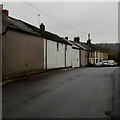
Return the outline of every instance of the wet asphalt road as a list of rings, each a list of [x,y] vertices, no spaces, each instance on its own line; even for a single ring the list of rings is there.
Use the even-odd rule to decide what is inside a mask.
[[[113,74],[117,67],[105,67],[107,68],[101,67],[103,68],[82,68],[59,72],[52,74],[40,77],[33,80],[21,81],[8,84],[3,86],[2,92],[3,94],[3,107],[2,112],[3,118],[108,118],[110,117],[105,114],[106,111],[112,111],[112,106],[113,100],[112,102],[113,92]]]
[[[120,85],[120,67],[114,71],[113,76],[112,76],[114,81],[113,84],[113,103],[112,107],[113,105],[112,110],[112,119],[115,120],[120,120],[120,103],[119,105],[120,97],[120,93],[119,95],[120,91],[119,87]]]

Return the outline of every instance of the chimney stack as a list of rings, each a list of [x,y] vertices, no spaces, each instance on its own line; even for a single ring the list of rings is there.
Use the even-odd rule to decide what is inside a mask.
[[[68,37],[66,37],[64,38],[68,40]]]
[[[91,44],[91,40],[89,40],[91,39],[87,40],[87,44]]]
[[[90,34],[88,34],[88,41],[90,38]]]
[[[88,34],[88,37],[87,44],[91,44],[90,34]]]
[[[5,9],[3,11],[2,9],[2,14],[6,15],[7,17],[9,15],[9,11]]]
[[[41,22],[40,28],[41,30],[45,30],[45,25],[42,23]]]
[[[80,42],[80,38],[78,37],[74,37],[74,41],[78,43]]]
[[[3,9],[3,4],[0,4],[0,13],[2,13],[4,15],[8,16],[9,15],[9,11],[7,9]]]

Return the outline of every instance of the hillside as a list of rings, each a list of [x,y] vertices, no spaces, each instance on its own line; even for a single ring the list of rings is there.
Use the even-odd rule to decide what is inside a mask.
[[[108,49],[112,50],[113,53],[116,54],[120,53],[120,43],[99,43],[101,44],[96,44],[98,45],[108,50]]]
[[[108,51],[108,55],[109,59],[114,59],[118,61],[120,64],[120,43],[99,43],[101,44],[96,44],[102,47]]]

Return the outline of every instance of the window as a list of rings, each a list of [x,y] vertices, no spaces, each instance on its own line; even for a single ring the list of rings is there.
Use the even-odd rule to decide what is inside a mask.
[[[93,64],[95,64],[95,60],[93,60]]]
[[[92,55],[92,52],[89,52],[89,56],[91,59]]]
[[[59,51],[59,43],[57,43],[57,51]]]
[[[93,59],[95,56],[95,52],[92,52],[91,55]]]
[[[93,61],[90,59],[89,58],[89,63],[93,64],[91,62]]]
[[[98,59],[96,59],[96,64],[98,61]]]
[[[98,52],[96,52],[96,57],[98,57]]]

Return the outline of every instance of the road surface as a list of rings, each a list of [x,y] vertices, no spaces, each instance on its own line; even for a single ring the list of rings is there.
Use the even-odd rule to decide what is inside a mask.
[[[105,112],[110,111],[112,111],[112,106],[113,100],[112,102],[113,94],[113,74],[117,67],[103,67],[99,68],[85,68],[73,69],[68,71],[64,70],[63,71],[48,75],[37,78],[32,80],[22,81],[12,83],[4,85],[2,90],[3,96],[3,108],[2,115],[3,113],[3,118],[107,118],[111,117],[105,114]]]

